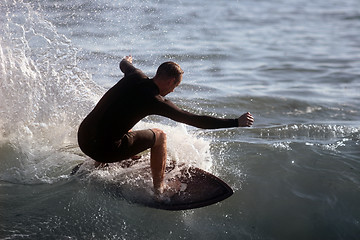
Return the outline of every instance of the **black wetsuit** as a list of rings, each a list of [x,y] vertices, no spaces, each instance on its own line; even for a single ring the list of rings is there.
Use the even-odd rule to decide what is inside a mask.
[[[137,135],[138,131],[128,133],[130,129],[143,118],[149,115],[160,115],[182,123],[205,129],[210,129],[236,127],[238,126],[237,119],[223,119],[206,116],[195,115],[179,108],[170,101],[159,95],[159,90],[156,84],[150,79],[140,70],[134,67],[131,63],[124,61],[125,66],[123,69],[125,76],[118,83],[108,90],[92,111],[84,120],[79,127],[78,136],[79,145],[82,151],[89,156],[94,159],[101,162],[113,162],[125,159],[142,151],[152,147],[155,141],[154,134],[151,133],[144,137],[139,139],[133,137]],[[127,152],[127,148],[133,145],[138,146]],[[145,132],[139,130],[139,134]]]

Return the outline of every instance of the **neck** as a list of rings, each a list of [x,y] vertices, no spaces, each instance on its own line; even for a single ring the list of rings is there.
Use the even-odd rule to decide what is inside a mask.
[[[153,79],[153,82],[157,85],[159,89],[159,93],[161,96],[165,96],[171,92],[174,90],[170,88],[173,86],[172,85],[172,81],[175,79],[169,78],[164,78],[156,77],[156,75]]]
[[[159,89],[159,93],[161,96],[163,92],[162,89],[164,89],[164,81],[162,79],[158,78],[155,76],[152,80],[158,88]]]

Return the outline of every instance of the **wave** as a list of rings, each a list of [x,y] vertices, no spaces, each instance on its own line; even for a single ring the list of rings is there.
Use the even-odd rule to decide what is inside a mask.
[[[342,138],[347,138],[353,136],[356,138],[358,138],[360,134],[360,130],[359,128],[337,125],[315,124],[291,124],[289,125],[272,127],[260,129],[257,131],[262,139],[277,139],[300,140],[310,140],[325,141]]]
[[[270,147],[278,150],[279,151],[286,151],[295,153],[299,151],[321,152],[321,155],[326,153],[338,155],[347,158],[348,161],[352,160],[357,161],[358,147],[360,143],[360,128],[337,125],[315,124],[289,124],[291,125],[279,126],[266,128],[262,128],[252,131],[260,138],[252,141],[258,144],[264,144],[266,148]]]

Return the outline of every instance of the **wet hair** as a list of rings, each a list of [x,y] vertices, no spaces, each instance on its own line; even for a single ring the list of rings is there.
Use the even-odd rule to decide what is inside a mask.
[[[174,62],[168,61],[170,62],[165,62],[160,65],[157,70],[155,78],[156,77],[170,77],[170,78],[174,77],[176,81],[176,83],[180,81],[181,79],[181,77],[184,72],[181,68],[180,65]]]

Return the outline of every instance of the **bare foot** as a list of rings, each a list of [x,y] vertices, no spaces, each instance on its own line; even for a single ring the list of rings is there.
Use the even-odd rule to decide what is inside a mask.
[[[186,184],[181,183],[179,179],[170,179],[172,180],[168,180],[164,185],[166,186],[164,186],[159,189],[155,190],[155,194],[157,202],[158,201],[164,201],[168,200],[176,194],[180,192],[185,190],[187,186]]]
[[[176,193],[180,191],[181,189],[181,184],[180,180],[176,179],[173,179],[169,180],[166,184],[166,189],[164,190],[169,191]]]

